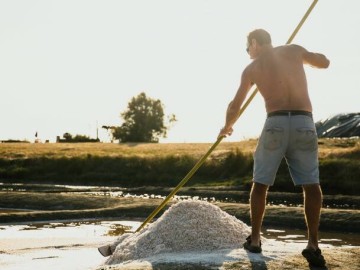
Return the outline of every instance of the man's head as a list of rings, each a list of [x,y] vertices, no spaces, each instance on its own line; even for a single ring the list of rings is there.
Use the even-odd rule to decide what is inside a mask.
[[[256,29],[254,30],[248,34],[247,39],[247,47],[246,49],[252,59],[257,57],[259,53],[258,49],[262,47],[263,46],[268,45],[272,46],[270,34],[266,31],[262,29]]]

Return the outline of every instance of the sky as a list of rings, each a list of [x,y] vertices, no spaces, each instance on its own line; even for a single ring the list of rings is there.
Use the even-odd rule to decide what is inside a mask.
[[[14,139],[34,141],[36,131],[40,140],[53,142],[65,133],[85,135],[94,138],[98,135],[101,141],[109,141],[108,133],[100,126],[107,125],[121,126],[120,113],[126,110],[130,99],[144,91],[149,98],[162,100],[166,115],[175,114],[178,120],[169,131],[166,139],[160,139],[162,143],[215,142],[220,129],[224,124],[226,109],[238,88],[242,71],[251,61],[245,50],[247,33],[260,27],[271,33],[274,46],[285,44],[288,38],[302,18],[312,1],[302,0],[254,0],[250,1],[232,0],[63,0],[0,0],[0,140]],[[336,114],[360,111],[360,31],[360,0],[320,0],[292,42],[303,46],[310,51],[323,53],[331,60],[328,70],[305,67],[315,122]],[[234,134],[223,141],[236,141],[258,137],[266,116],[263,98],[258,94],[234,126]]]

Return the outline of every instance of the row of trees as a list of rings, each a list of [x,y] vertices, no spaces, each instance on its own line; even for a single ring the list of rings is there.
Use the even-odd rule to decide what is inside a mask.
[[[121,142],[159,142],[160,137],[166,138],[167,132],[170,128],[177,120],[174,114],[165,117],[163,106],[162,102],[158,99],[154,99],[147,97],[145,93],[143,92],[137,96],[132,98],[128,105],[127,109],[123,112],[120,115],[123,120],[122,126],[102,126],[102,128],[107,129],[111,134],[113,138],[118,140]]]
[[[58,136],[56,141],[59,142],[73,143],[84,142],[98,142],[101,140],[97,139],[99,138],[93,139],[88,136],[84,135],[77,135],[73,136],[73,135],[67,132],[63,134],[63,139],[62,139]]]

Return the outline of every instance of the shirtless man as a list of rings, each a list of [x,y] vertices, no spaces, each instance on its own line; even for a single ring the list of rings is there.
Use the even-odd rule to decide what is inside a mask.
[[[308,92],[306,77],[303,64],[307,64],[317,68],[327,68],[330,62],[323,54],[310,52],[298,45],[289,45],[272,47],[270,34],[262,29],[257,29],[249,33],[247,40],[247,51],[253,61],[243,71],[240,85],[233,100],[229,104],[226,114],[226,123],[217,137],[225,137],[232,134],[233,130],[232,126],[237,121],[240,109],[251,86],[255,83],[264,99],[267,113],[267,118],[254,155],[254,164],[253,183],[250,196],[250,203],[252,232],[244,244],[244,248],[251,252],[258,253],[262,251],[261,247],[260,234],[265,208],[267,191],[269,186],[273,185],[278,168],[283,157],[286,159],[294,184],[303,186],[305,217],[308,230],[308,243],[302,254],[308,261],[310,265],[322,267],[326,264],[318,245],[318,231],[322,201],[322,193],[319,182],[317,138],[316,130],[312,117],[312,107]]]

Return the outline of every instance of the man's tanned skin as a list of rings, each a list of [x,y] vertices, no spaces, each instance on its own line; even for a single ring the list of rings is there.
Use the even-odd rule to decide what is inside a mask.
[[[226,124],[218,136],[226,136],[232,134],[232,127],[238,117],[241,106],[244,101],[247,94],[253,84],[255,83],[265,102],[266,112],[271,112],[281,110],[300,110],[312,112],[312,106],[309,97],[306,77],[303,64],[307,64],[313,67],[320,68],[328,68],[330,61],[322,54],[309,52],[303,47],[296,45],[287,45],[274,48],[271,44],[261,45],[253,38],[249,46],[249,55],[254,61],[245,68],[241,77],[241,82],[237,92],[233,100],[229,105],[226,117]]]

